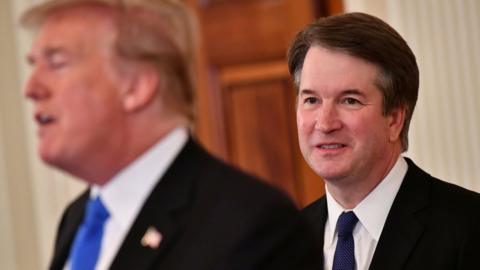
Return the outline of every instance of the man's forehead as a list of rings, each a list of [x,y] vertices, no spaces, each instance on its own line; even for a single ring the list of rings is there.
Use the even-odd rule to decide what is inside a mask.
[[[84,23],[88,23],[94,20],[96,24],[97,22],[102,20],[107,21],[111,21],[115,13],[114,9],[108,6],[98,4],[90,3],[82,3],[79,4],[57,8],[52,10],[45,14],[44,20],[42,22],[41,26],[49,22],[54,21],[70,21],[68,20],[75,21]]]
[[[301,82],[305,83],[305,80],[317,83],[328,83],[349,84],[355,82],[363,82],[368,81],[375,82],[377,77],[380,73],[380,68],[375,64],[340,50],[334,50],[318,46],[314,46],[309,49],[305,57],[302,69],[300,75]]]
[[[67,42],[75,41],[71,38],[84,34],[83,33],[88,27],[88,21],[83,22],[76,20],[75,17],[67,16],[67,14],[59,13],[55,13],[48,17],[40,27],[35,37],[34,44],[35,45],[43,47],[58,47],[63,45]],[[76,39],[81,40],[81,38],[79,37]]]
[[[33,55],[47,55],[54,51],[56,52],[73,51],[79,52],[83,51],[88,47],[101,46],[101,39],[105,40],[109,39],[109,36],[113,36],[115,31],[111,27],[107,19],[101,17],[100,14],[84,13],[87,10],[70,9],[56,12],[49,15],[38,30],[35,37],[30,54]]]
[[[103,14],[97,7],[85,5],[76,5],[53,10],[48,13],[34,31],[34,41],[33,46],[40,45],[59,46],[68,41],[70,42],[76,39],[87,38],[86,35],[92,36],[95,31],[98,31],[108,25],[108,14]]]

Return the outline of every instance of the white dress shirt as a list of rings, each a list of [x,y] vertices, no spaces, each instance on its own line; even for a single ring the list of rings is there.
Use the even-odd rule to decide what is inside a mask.
[[[93,198],[100,195],[103,202],[109,212],[110,216],[106,223],[103,236],[99,257],[96,266],[96,270],[101,270],[108,269],[133,223],[140,211],[145,201],[171,164],[188,140],[188,131],[183,127],[179,127],[172,131],[164,138],[158,142],[115,176],[103,186],[94,186],[91,188],[90,197]]]
[[[369,268],[374,253],[388,214],[408,168],[408,166],[404,158],[400,156],[394,166],[385,178],[353,209],[344,209],[332,196],[326,187],[326,194],[328,213],[327,221],[325,225],[324,244],[323,252],[324,254],[324,269],[332,270],[334,255],[338,238],[336,228],[336,224],[340,214],[344,211],[353,211],[359,220],[353,231],[353,235],[355,246],[355,258],[357,270],[365,270]]]

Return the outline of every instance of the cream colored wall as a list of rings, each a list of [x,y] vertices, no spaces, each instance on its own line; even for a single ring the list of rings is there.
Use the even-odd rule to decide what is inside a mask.
[[[14,248],[12,248],[12,243],[14,243],[13,231],[11,219],[11,209],[10,202],[9,187],[7,184],[7,173],[5,165],[5,156],[4,158],[5,150],[3,147],[5,140],[0,132],[0,239],[3,239],[0,242],[0,265],[1,269],[15,269]],[[0,92],[3,88],[3,84],[0,83]],[[0,47],[0,51],[4,51],[1,45]],[[2,70],[0,67],[0,74]],[[2,80],[1,75],[0,80]],[[0,8],[2,8],[1,4]]]
[[[20,103],[21,99],[19,88],[19,77],[14,38],[13,21],[10,2],[3,0],[0,4],[0,33],[2,33],[0,43],[0,144],[1,142],[0,167],[1,220],[0,263],[0,269],[35,269],[38,265],[39,258],[38,253],[37,230],[34,225],[34,212],[32,208],[32,192],[30,182],[30,172],[27,147],[25,143],[25,128],[23,124],[23,111]],[[32,254],[27,261],[22,254]]]
[[[410,137],[410,148],[406,155],[412,158],[416,163],[436,177],[480,192],[480,117],[480,90],[480,50],[480,0],[422,0],[346,0],[345,4],[348,11],[361,11],[375,15],[387,21],[404,36],[416,55],[420,70],[420,89],[418,102],[411,126]]]

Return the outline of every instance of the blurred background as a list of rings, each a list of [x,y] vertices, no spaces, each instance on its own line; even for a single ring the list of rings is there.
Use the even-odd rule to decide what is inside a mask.
[[[186,0],[199,15],[199,34],[202,39],[198,69],[198,119],[195,133],[202,143],[219,157],[265,179],[286,192],[301,208],[324,193],[323,182],[310,171],[298,150],[294,110],[295,94],[285,62],[285,52],[295,32],[315,18],[348,11],[361,11],[383,18],[401,33],[415,52],[420,68],[421,81],[419,98],[410,133],[410,150],[405,154],[434,176],[478,192],[480,188],[480,61],[480,1],[475,0],[255,0]],[[42,164],[36,154],[35,128],[31,115],[31,105],[22,98],[22,85],[29,73],[25,58],[33,38],[18,26],[18,17],[24,9],[39,0],[0,0],[0,270],[46,269],[50,258],[57,223],[66,204],[85,188],[84,184]]]

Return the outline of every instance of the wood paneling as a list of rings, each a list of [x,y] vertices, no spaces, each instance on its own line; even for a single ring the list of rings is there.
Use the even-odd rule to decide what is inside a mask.
[[[260,62],[282,58],[285,54],[285,49],[288,44],[289,40],[284,31],[284,18],[286,17],[284,5],[284,1],[221,1],[217,4],[211,4],[200,8],[201,20],[204,32],[203,36],[206,42],[206,49],[208,53],[208,59],[211,64],[220,66],[251,63],[252,62]]]
[[[252,70],[258,69],[252,77],[250,71],[246,73],[243,81],[236,70],[230,72],[237,73],[237,80],[224,83],[224,94],[225,98],[224,109],[228,119],[227,124],[227,139],[231,161],[240,167],[259,176],[282,189],[294,198],[298,197],[296,184],[295,163],[296,157],[292,155],[293,151],[291,143],[294,129],[289,120],[293,112],[292,93],[285,76],[281,77],[276,76],[279,68],[274,65],[270,65],[264,69],[265,73],[261,74],[257,67]],[[234,77],[227,72],[222,78]]]
[[[261,178],[285,191],[302,207],[324,193],[323,181],[312,172],[301,156],[298,146],[295,116],[295,92],[287,69],[285,57],[288,46],[295,33],[304,25],[311,22],[316,15],[330,12],[321,9],[329,8],[330,1],[296,0],[206,0],[198,1],[190,0],[199,14],[201,34],[203,41],[200,53],[199,77],[199,112],[197,134],[204,145],[219,157]]]

